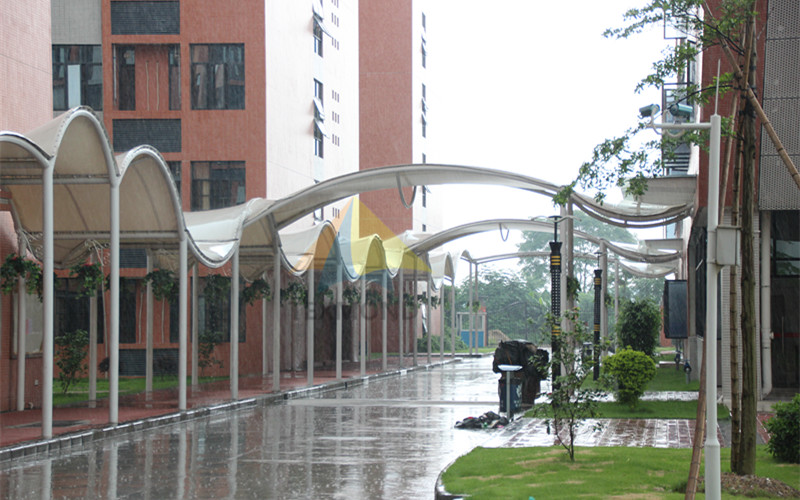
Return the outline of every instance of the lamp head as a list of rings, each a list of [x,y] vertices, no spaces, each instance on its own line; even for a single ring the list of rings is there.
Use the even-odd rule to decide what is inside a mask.
[[[639,113],[642,118],[652,118],[660,111],[660,106],[656,104],[650,104],[639,108]]]

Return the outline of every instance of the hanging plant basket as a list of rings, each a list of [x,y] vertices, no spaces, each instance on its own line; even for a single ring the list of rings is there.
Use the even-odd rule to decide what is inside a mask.
[[[78,298],[85,297],[90,297],[94,296],[98,288],[103,285],[105,278],[103,274],[102,269],[99,263],[80,263],[70,267],[70,277],[76,278],[79,284],[78,293]]]
[[[259,300],[271,300],[272,296],[270,284],[265,279],[260,278],[255,280],[243,289],[241,294],[241,298],[244,303],[251,305]]]
[[[168,300],[178,292],[178,284],[172,271],[161,269],[157,269],[147,274],[144,278],[145,284],[151,283],[154,298],[159,301]]]
[[[205,277],[204,294],[207,301],[216,301],[228,296],[231,284],[230,279],[222,275],[209,275]]]
[[[281,301],[284,302],[288,301],[290,304],[297,305],[306,305],[308,297],[306,285],[302,282],[298,281],[292,281],[288,283],[287,287],[281,290]]]
[[[20,278],[26,280],[26,288],[29,294],[36,294],[41,301],[43,289],[42,269],[36,262],[22,258],[19,254],[11,253],[6,258],[2,266],[0,266],[0,288],[4,294],[9,294],[13,292]]]

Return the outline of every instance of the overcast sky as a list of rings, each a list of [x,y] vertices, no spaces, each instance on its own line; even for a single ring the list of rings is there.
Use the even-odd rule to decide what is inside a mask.
[[[427,162],[481,166],[517,172],[559,184],[572,181],[581,163],[589,159],[594,146],[606,138],[618,135],[637,122],[638,107],[661,100],[658,90],[636,95],[634,91],[637,82],[645,76],[666,45],[660,29],[630,40],[603,39],[604,29],[623,25],[622,14],[631,7],[641,6],[643,0],[576,0],[569,2],[541,2],[529,0],[430,0],[426,6],[428,60],[427,75],[429,116]],[[491,218],[506,217],[520,218],[557,213],[551,201],[532,194],[501,188],[460,186],[434,188],[433,194],[445,198],[445,227]],[[486,237],[465,239],[477,254],[501,253],[499,231]]]

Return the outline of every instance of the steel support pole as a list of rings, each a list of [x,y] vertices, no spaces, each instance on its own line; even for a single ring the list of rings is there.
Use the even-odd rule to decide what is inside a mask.
[[[359,346],[360,373],[362,377],[366,375],[366,275],[362,275],[360,279],[360,308],[359,312],[360,348]]]
[[[234,252],[231,260],[232,264],[231,277],[230,308],[230,332],[229,336],[230,354],[230,380],[231,400],[238,400],[239,353],[239,252],[238,248]]]
[[[187,408],[187,388],[188,320],[188,241],[186,235],[183,233],[179,245],[179,334],[178,372],[179,384],[179,410],[184,412]]]
[[[268,341],[267,337],[268,333],[267,322],[267,314],[268,308],[266,296],[262,296],[261,303],[261,316],[262,354],[261,358],[262,360],[262,378],[266,378],[268,373]],[[266,271],[262,275],[262,279],[266,282],[267,278]]]
[[[306,348],[307,346],[307,386],[313,386],[314,380],[314,353],[315,303],[315,290],[314,288],[315,274],[312,256],[312,264],[307,272],[308,276],[307,290],[308,304],[306,309],[307,317],[306,325],[307,329]]]
[[[402,267],[399,271],[399,282],[398,305],[398,334],[399,356],[399,366],[404,367],[404,345],[405,307],[405,297],[404,274]]]
[[[194,263],[192,270],[191,295],[191,341],[192,345],[191,356],[191,383],[193,387],[199,385],[199,317],[198,313],[199,303],[199,273],[198,264]]]
[[[275,254],[273,258],[273,295],[272,299],[273,305],[273,328],[272,337],[273,343],[272,356],[273,360],[272,367],[273,391],[278,392],[280,388],[280,331],[281,327],[280,314],[281,274],[280,248],[275,248]]]
[[[472,282],[473,278],[472,265],[473,267],[472,261],[469,261],[469,269],[468,292],[468,318],[469,330],[468,334],[469,352],[471,357],[473,353],[473,343],[472,341],[473,337],[472,333],[474,325],[473,304],[473,287]]]
[[[42,211],[44,245],[43,250],[43,318],[42,367],[43,386],[42,399],[42,437],[46,439],[52,438],[53,410],[52,399],[53,395],[54,327],[54,285],[53,274],[54,270],[53,209],[53,172],[54,166],[52,162],[43,170],[42,179],[42,194],[43,202]]]
[[[341,258],[338,257],[336,267],[337,278],[336,291],[336,330],[335,334],[336,364],[336,379],[339,380],[342,378],[342,350],[343,346],[342,337],[342,322],[343,316],[342,311],[343,289],[343,272]]]
[[[146,394],[149,399],[153,389],[153,295],[152,280],[147,280],[145,295],[146,293],[146,327],[145,331],[146,339],[146,357],[145,364]],[[148,249],[146,252],[146,271],[148,275],[153,272],[152,252]]]
[[[427,301],[426,305],[427,313],[425,318],[427,333],[427,364],[431,365],[432,349],[432,334],[431,330],[432,300],[432,286],[430,272],[426,281],[426,297]]]
[[[27,353],[26,322],[27,324],[26,301],[27,297],[26,280],[21,277],[17,280],[17,299],[16,303],[17,309],[17,379],[16,405],[17,411],[24,411],[25,407],[26,366]]]
[[[456,315],[455,287],[455,279],[451,286],[451,352],[453,359],[455,356]]]
[[[761,340],[762,354],[761,358],[762,374],[762,397],[772,393],[772,367],[771,344],[772,340],[771,317],[771,212],[762,210],[760,223],[761,261],[760,279],[761,287],[760,291],[761,307]]]
[[[119,407],[119,303],[120,291],[119,268],[120,261],[119,204],[119,187],[118,180],[112,180],[110,192],[110,225],[111,229],[110,238],[110,287],[109,356],[110,360],[109,377],[109,423],[118,425],[119,421],[118,411]]]
[[[561,328],[560,324],[561,308],[561,242],[554,241],[550,243],[551,252],[550,259],[551,285],[551,313],[552,317],[551,334],[551,339],[552,379],[553,386],[557,387],[556,379],[561,375],[561,368],[559,358]]]
[[[388,277],[387,272],[384,271],[382,275],[382,295],[381,293],[382,306],[382,371],[387,371],[388,365],[388,358],[387,360],[388,352],[387,346],[388,336],[388,294],[387,287]]]

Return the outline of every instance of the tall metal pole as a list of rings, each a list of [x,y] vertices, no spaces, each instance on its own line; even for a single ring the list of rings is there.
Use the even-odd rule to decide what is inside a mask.
[[[561,328],[560,324],[561,308],[561,243],[557,241],[557,221],[554,225],[554,241],[550,242],[551,253],[550,258],[551,286],[551,313],[553,321],[551,327],[552,374],[552,383],[554,388],[557,388],[556,380],[561,374],[560,362],[555,361],[559,358]]]
[[[594,289],[595,293],[594,302],[594,317],[593,340],[593,379],[598,381],[600,373],[600,341],[601,319],[602,289],[602,275],[603,273],[601,269],[594,270]]]
[[[230,382],[231,396],[232,400],[238,400],[239,350],[239,249],[234,252],[232,259],[231,284],[230,301],[231,312],[229,344],[230,344]]]
[[[404,337],[405,315],[405,297],[404,274],[402,267],[400,268],[398,279],[399,283],[398,302],[398,340],[399,362],[400,367],[404,367],[404,344],[405,340]]]
[[[717,437],[717,414],[716,410],[717,392],[717,279],[721,267],[717,262],[716,248],[717,240],[717,228],[719,216],[719,182],[721,119],[716,112],[710,118],[711,128],[708,173],[708,213],[707,222],[708,228],[706,278],[706,323],[707,327],[705,331],[707,372],[706,384],[707,400],[706,416],[707,420],[705,450],[706,499],[719,499],[721,495],[720,454],[720,444]]]
[[[111,229],[110,238],[110,301],[109,342],[109,423],[114,424],[119,423],[118,411],[119,403],[119,298],[120,294],[119,271],[119,252],[120,248],[119,217],[120,201],[118,180],[112,178],[110,193],[110,225]]]
[[[314,348],[315,310],[315,273],[312,255],[312,264],[309,268],[307,277],[308,281],[307,288],[308,304],[306,309],[307,317],[306,325],[307,329],[306,348],[307,346],[307,384],[312,387],[314,380]]]
[[[179,410],[183,411],[187,409],[187,372],[188,316],[188,243],[185,233],[179,243],[179,298],[178,302],[179,306],[179,350],[178,354],[179,392]]]

